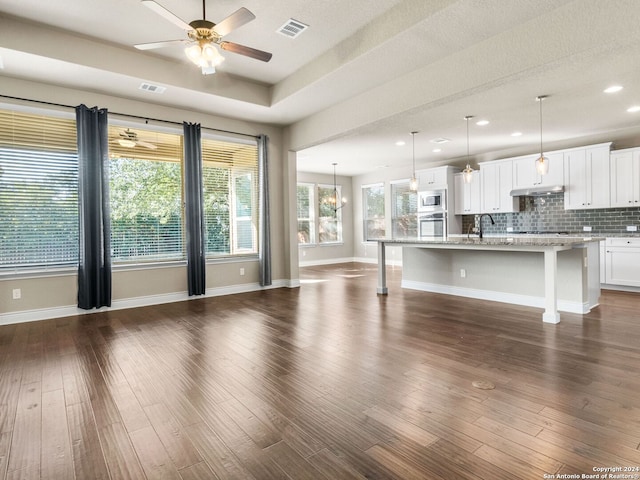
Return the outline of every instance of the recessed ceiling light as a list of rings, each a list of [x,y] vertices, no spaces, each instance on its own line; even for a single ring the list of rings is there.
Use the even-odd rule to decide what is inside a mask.
[[[633,106],[629,108],[628,107],[627,112],[632,113],[640,112],[640,106]]]
[[[517,137],[522,136],[522,132],[516,131],[511,134],[512,137]]]
[[[404,141],[398,141],[394,144],[397,146],[402,146],[406,145],[406,142]]]
[[[434,153],[439,153],[443,150],[439,148],[436,148],[431,151]]]
[[[604,90],[604,93],[615,93],[620,91],[624,88],[623,87],[618,85],[614,85],[609,87]]]
[[[481,120],[477,122],[476,121],[476,125],[480,126],[484,126],[489,124],[490,122],[487,120]]]

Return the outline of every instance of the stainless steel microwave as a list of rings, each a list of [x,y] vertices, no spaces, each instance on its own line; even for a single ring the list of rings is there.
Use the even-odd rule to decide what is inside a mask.
[[[418,212],[446,210],[446,192],[443,190],[435,190],[433,191],[426,191],[418,192]]]

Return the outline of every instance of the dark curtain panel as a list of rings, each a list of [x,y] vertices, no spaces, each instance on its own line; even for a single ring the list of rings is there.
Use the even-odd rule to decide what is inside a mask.
[[[201,124],[191,124],[184,121],[183,125],[184,133],[184,160],[186,227],[188,292],[189,296],[205,294],[206,286],[206,265],[204,207],[203,194],[203,173],[201,143]]]
[[[109,181],[108,139],[107,128],[107,109],[89,108],[81,104],[76,110],[79,174],[79,236],[78,307],[84,309],[98,308],[111,305],[112,282],[111,276]]]
[[[261,134],[258,138],[259,183],[259,212],[260,216],[259,235],[259,278],[261,286],[268,286],[272,285],[271,262],[270,226],[269,191],[268,172],[268,157],[267,153],[268,137]]]

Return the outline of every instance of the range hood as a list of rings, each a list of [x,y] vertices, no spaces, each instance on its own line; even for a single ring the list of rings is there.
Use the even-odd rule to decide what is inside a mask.
[[[510,193],[511,196],[542,196],[551,194],[556,193],[560,193],[564,192],[564,185],[552,185],[544,186],[534,186],[527,188],[521,188],[512,190]]]

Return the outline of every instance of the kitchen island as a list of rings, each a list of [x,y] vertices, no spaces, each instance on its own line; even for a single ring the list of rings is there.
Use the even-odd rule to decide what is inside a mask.
[[[482,239],[452,236],[445,239],[431,240],[405,239],[378,239],[378,294],[387,294],[386,277],[386,246],[403,246],[403,262],[402,287],[425,291],[470,297],[544,308],[543,321],[549,323],[559,323],[560,317],[559,310],[582,314],[587,313],[598,304],[600,294],[599,271],[599,243],[602,238],[558,236],[544,237],[486,237]]]

